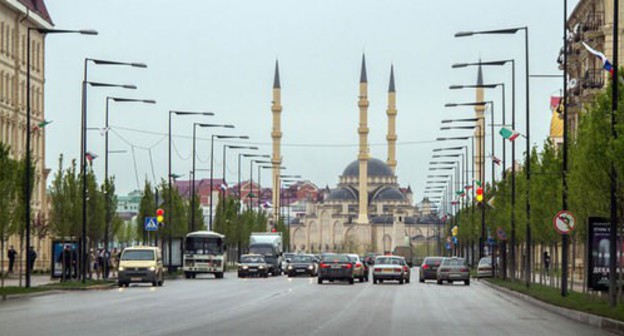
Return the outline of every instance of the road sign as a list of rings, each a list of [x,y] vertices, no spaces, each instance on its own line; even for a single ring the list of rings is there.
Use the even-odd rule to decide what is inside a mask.
[[[144,221],[144,227],[145,231],[157,231],[158,229],[157,219],[154,217],[146,217]]]
[[[507,235],[503,228],[502,227],[498,227],[496,232],[499,239],[503,241],[507,240]]]
[[[561,210],[555,215],[553,219],[553,223],[555,230],[561,234],[568,234],[575,229],[575,225],[576,219],[572,213],[565,210]]]

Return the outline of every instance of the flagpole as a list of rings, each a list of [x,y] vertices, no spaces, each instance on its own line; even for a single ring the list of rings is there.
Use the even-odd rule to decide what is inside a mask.
[[[616,190],[618,181],[618,177],[615,168],[614,160],[611,160],[610,171],[610,243],[609,250],[610,254],[609,263],[609,302],[611,307],[617,306],[616,270],[617,262],[617,224],[618,220],[617,215],[617,199]],[[613,50],[612,85],[612,100],[611,123],[611,135],[613,140],[617,139],[616,122],[616,114],[618,106],[618,60],[619,20],[619,0],[613,0]]]

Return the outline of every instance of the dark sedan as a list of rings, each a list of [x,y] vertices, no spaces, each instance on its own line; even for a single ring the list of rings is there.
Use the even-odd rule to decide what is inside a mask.
[[[346,281],[350,284],[354,284],[353,271],[353,265],[347,255],[343,254],[338,254],[325,256],[321,262],[319,269],[318,280],[317,279],[318,284],[322,284],[326,280],[332,282],[336,280],[341,281]]]
[[[249,254],[245,255],[242,255],[238,266],[238,277],[241,278],[253,276],[256,277],[268,277],[270,265],[268,265],[265,259],[262,255]]]
[[[423,283],[427,280],[437,280],[437,271],[444,257],[426,257],[423,261],[420,267],[419,276],[419,282]]]
[[[316,262],[315,263],[316,257],[313,255],[296,255],[291,258],[286,270],[288,277],[292,277],[300,275],[316,276],[318,272],[318,268]]]

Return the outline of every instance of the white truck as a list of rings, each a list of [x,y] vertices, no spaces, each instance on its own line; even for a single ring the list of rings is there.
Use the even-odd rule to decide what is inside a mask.
[[[249,252],[255,254],[259,254],[263,255],[270,266],[269,272],[274,276],[282,274],[282,268],[281,270],[283,247],[282,233],[256,232],[250,234]]]

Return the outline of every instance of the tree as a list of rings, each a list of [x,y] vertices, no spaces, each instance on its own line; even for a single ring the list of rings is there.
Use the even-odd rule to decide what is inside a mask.
[[[146,180],[139,206],[139,210],[137,216],[137,220],[136,231],[137,237],[143,237],[143,241],[146,242],[146,232],[143,226],[146,217],[154,217],[156,211],[155,196],[151,184]]]
[[[9,225],[13,216],[12,210],[17,191],[16,190],[18,176],[16,174],[16,170],[17,164],[14,160],[10,158],[10,154],[9,147],[0,142],[0,190],[3,190],[0,193],[0,235],[0,274],[1,282],[0,287],[4,287],[4,258],[5,244],[10,235],[14,233],[13,228]]]

